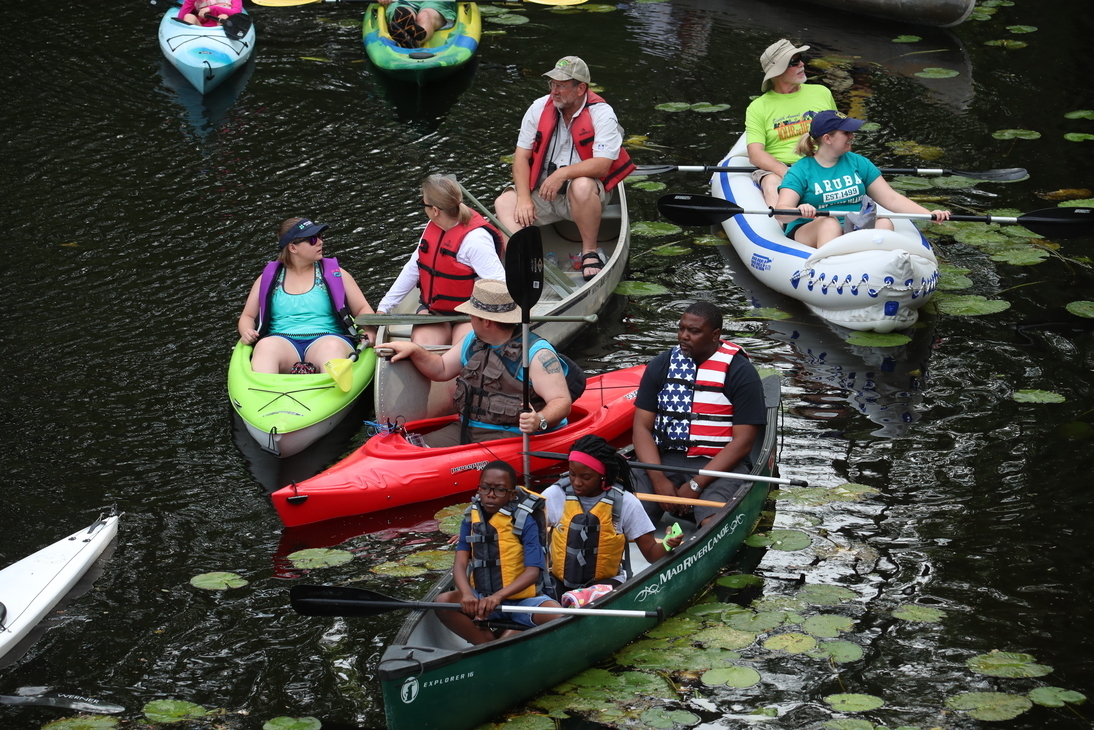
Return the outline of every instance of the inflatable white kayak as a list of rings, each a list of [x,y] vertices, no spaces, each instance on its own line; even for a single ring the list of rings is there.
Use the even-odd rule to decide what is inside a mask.
[[[0,658],[21,641],[76,584],[100,556],[117,533],[119,514],[100,518],[90,526],[52,544],[0,571]]]
[[[931,298],[939,282],[938,263],[931,246],[911,220],[894,219],[895,231],[868,229],[848,233],[815,250],[785,237],[778,221],[766,215],[740,214],[726,219],[722,224],[734,249],[753,275],[769,288],[801,301],[820,317],[853,330],[893,331],[910,327],[917,321],[919,309]],[[715,173],[711,183],[713,196],[727,200],[746,210],[764,210],[769,209],[749,173],[723,173]],[[744,135],[719,166],[749,166]]]

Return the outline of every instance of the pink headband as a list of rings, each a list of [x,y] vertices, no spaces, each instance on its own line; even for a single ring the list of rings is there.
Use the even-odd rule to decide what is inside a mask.
[[[594,457],[579,451],[571,451],[568,456],[568,460],[583,464],[591,468],[602,476],[606,475],[606,468],[604,464]]]

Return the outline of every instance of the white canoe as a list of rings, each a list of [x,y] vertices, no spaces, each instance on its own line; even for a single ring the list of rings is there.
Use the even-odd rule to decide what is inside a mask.
[[[546,277],[541,298],[533,308],[532,316],[556,315],[579,316],[595,315],[605,306],[622,277],[629,254],[630,232],[629,216],[624,185],[619,183],[602,218],[598,241],[607,262],[599,274],[589,282],[584,281],[579,271],[571,270],[570,255],[580,254],[581,242],[576,226],[568,220],[541,227],[544,256],[554,255],[561,266],[552,268],[555,275]],[[451,383],[430,383],[407,361],[392,363],[384,358],[378,358],[375,380],[375,410],[378,422],[393,421],[405,422],[452,413]],[[532,322],[532,331],[560,349],[572,340],[586,324],[579,321]],[[381,343],[395,339],[410,339],[411,327],[407,325],[380,328],[377,339]],[[419,292],[414,288],[395,312],[412,313],[418,306]]]
[[[167,10],[160,23],[158,36],[161,50],[172,65],[177,68],[197,91],[204,94],[214,89],[246,63],[253,51],[255,43],[255,33],[253,25],[241,40],[230,39],[222,26],[204,27],[190,25],[176,20],[178,13],[178,7]]]
[[[93,524],[7,567],[0,571],[0,603],[3,607],[3,616],[0,620],[0,658],[21,641],[76,584],[100,556],[117,533],[119,514],[100,518]]]
[[[807,247],[786,237],[780,224],[768,215],[742,215],[732,216],[722,224],[734,249],[753,275],[769,288],[801,301],[820,317],[849,329],[888,332],[910,327],[917,321],[918,311],[933,295],[939,280],[938,262],[931,246],[911,220],[894,219],[895,231],[868,229],[845,234],[818,249]],[[768,209],[760,192],[748,173],[716,173],[712,179],[712,195],[734,203],[747,211]],[[743,135],[719,166],[749,166]]]

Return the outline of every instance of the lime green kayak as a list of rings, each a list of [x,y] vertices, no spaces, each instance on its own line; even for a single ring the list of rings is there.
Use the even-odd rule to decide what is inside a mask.
[[[372,348],[364,350],[352,366],[352,381],[348,391],[343,392],[328,374],[300,375],[254,373],[249,363],[254,348],[239,341],[234,348],[228,371],[228,394],[233,407],[243,420],[248,430],[263,449],[282,457],[290,456],[302,450],[327,433],[346,416],[354,402],[372,380],[377,356]]]
[[[389,35],[384,8],[377,4],[370,4],[363,19],[363,41],[368,57],[378,69],[399,79],[420,84],[440,79],[454,72],[468,62],[475,54],[481,35],[481,16],[477,5],[472,2],[458,2],[457,7],[457,20],[451,27],[436,31],[423,48],[404,48],[397,45]]]

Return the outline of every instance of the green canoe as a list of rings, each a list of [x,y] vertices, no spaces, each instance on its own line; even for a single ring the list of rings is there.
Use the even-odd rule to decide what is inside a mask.
[[[566,616],[512,637],[473,647],[445,629],[431,611],[413,611],[381,658],[378,669],[389,730],[465,730],[477,726],[604,659],[655,625],[658,619]],[[685,540],[681,546],[653,565],[648,565],[634,545],[630,544],[633,579],[589,605],[593,608],[630,609],[648,611],[663,610],[665,616],[679,610],[708,585],[736,553],[757,522],[769,491],[766,482],[745,483],[720,515]],[[756,475],[769,475],[774,470],[780,388],[778,374],[768,374],[764,379],[768,419],[753,451]],[[451,586],[450,574],[436,584],[423,600],[431,601]]]
[[[256,373],[251,369],[250,362],[253,347],[238,341],[233,351],[228,372],[228,394],[233,407],[243,420],[248,430],[263,449],[282,457],[290,456],[299,452],[327,433],[346,416],[356,399],[372,381],[377,356],[371,347],[363,351],[352,367],[352,382],[348,392],[343,392],[328,374],[301,375]]]
[[[421,84],[440,79],[450,75],[474,57],[481,35],[481,19],[478,7],[474,2],[458,2],[457,7],[457,20],[451,27],[436,31],[423,48],[404,48],[397,45],[389,35],[384,8],[377,4],[370,4],[363,19],[363,41],[368,57],[379,70],[401,80]]]

